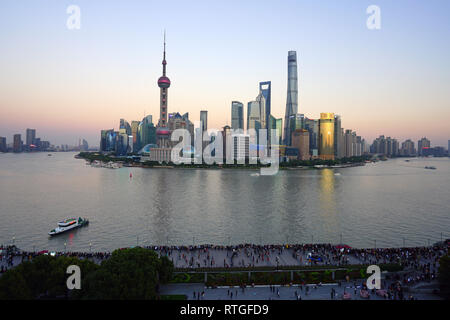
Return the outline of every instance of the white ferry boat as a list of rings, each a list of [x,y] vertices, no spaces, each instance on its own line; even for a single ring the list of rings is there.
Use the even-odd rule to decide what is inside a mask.
[[[90,221],[85,218],[84,219],[80,217],[78,219],[74,218],[70,218],[65,220],[58,223],[58,227],[52,230],[48,233],[51,236],[57,235],[73,229],[87,225]]]

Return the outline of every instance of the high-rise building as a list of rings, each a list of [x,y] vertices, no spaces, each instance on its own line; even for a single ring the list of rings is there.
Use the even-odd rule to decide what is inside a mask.
[[[344,140],[345,142],[345,157],[347,157],[348,158],[353,156],[353,135],[352,130],[348,129],[346,130],[345,131],[345,136]]]
[[[124,129],[126,134],[130,135],[132,134],[131,127],[129,123],[124,119],[120,119],[120,122],[119,129]]]
[[[431,147],[431,142],[425,137],[424,137],[418,141],[418,155],[423,157],[424,149],[427,149]]]
[[[260,93],[264,98],[264,100],[259,100],[261,104],[261,127],[268,130],[268,134],[270,129],[269,125],[269,121],[271,112],[271,81],[266,81],[264,82],[260,82],[259,85],[259,89]]]
[[[84,139],[80,139],[79,142],[79,147],[80,151],[88,151],[89,147],[88,142]]]
[[[341,118],[339,115],[335,115],[334,122],[334,146],[335,158],[341,158],[342,150],[342,146],[341,144],[342,142],[341,133],[342,135]]]
[[[21,134],[15,134],[13,137],[13,152],[22,152],[22,145]]]
[[[319,157],[324,160],[334,160],[334,113],[321,113],[319,123]]]
[[[241,102],[237,101],[232,101],[231,114],[231,128],[235,130],[240,129],[244,130],[244,118],[243,120],[244,114],[243,105]]]
[[[296,130],[301,129],[305,129],[306,127],[306,117],[302,114],[296,113],[298,114],[291,115],[289,118],[290,123],[289,128],[290,132],[289,133],[291,136],[292,138],[292,133]]]
[[[208,129],[207,121],[208,115],[208,111],[204,110],[201,110],[200,113],[200,119],[202,132],[207,131]]]
[[[168,89],[171,83],[169,79],[166,75],[166,50],[165,33],[164,35],[164,44],[163,59],[162,63],[163,67],[163,74],[158,80],[158,85],[160,88],[160,116],[156,131],[157,141],[158,146],[163,148],[169,146],[170,131],[167,126],[168,106]]]
[[[276,130],[276,132],[278,136],[278,145],[282,145],[282,133],[283,129],[282,124],[282,118],[278,118],[278,119],[271,115],[270,114],[269,121],[269,128],[272,130]]]
[[[139,140],[139,127],[140,121],[136,121],[134,119],[131,123],[131,134],[133,138],[132,139],[133,150],[136,152],[137,151],[140,149]]]
[[[310,159],[309,148],[309,131],[305,129],[296,129],[292,134],[291,142],[293,148],[297,148],[299,150],[298,155],[298,159],[301,160],[308,160]]]
[[[26,131],[26,144],[28,147],[33,144],[36,137],[36,131],[35,129],[31,129],[27,128]]]
[[[448,140],[448,147],[447,151],[449,158],[450,156],[450,140]]]
[[[0,152],[7,152],[7,150],[6,137],[0,137]]]
[[[247,118],[247,130],[252,129],[254,129],[258,131],[261,127],[261,113],[260,102],[256,101],[250,101],[249,103],[248,101]]]
[[[404,156],[415,156],[416,154],[415,145],[413,141],[409,139],[405,141],[402,144],[400,153]]]
[[[310,141],[309,145],[310,149],[310,155],[314,157],[318,157],[319,149],[319,121],[315,119],[306,119],[305,122],[305,129],[309,131],[309,135]]]
[[[291,137],[290,134],[292,131],[290,128],[290,116],[294,115],[298,113],[298,89],[297,66],[297,56],[296,51],[288,51],[288,70],[287,93],[286,110],[285,114],[284,135],[284,144],[289,146]]]
[[[139,150],[143,148],[148,144],[156,144],[157,142],[157,129],[152,122],[152,116],[150,115],[145,116],[141,122],[140,122],[138,131],[139,133]]]

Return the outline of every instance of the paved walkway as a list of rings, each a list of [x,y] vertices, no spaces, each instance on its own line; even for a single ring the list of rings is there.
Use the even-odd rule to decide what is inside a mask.
[[[361,282],[357,286],[356,291],[353,283],[342,284],[341,286],[334,284],[330,284],[318,286],[310,285],[301,287],[297,286],[275,286],[273,291],[267,286],[248,287],[243,290],[237,287],[233,288],[228,287],[211,289],[204,286],[204,284],[174,284],[162,285],[159,292],[164,295],[186,295],[188,300],[298,300],[298,296],[303,300],[332,300],[331,295],[332,288],[334,288],[336,293],[334,300],[341,300],[344,291],[350,293],[352,300],[366,300],[360,297],[359,293]],[[436,300],[441,298],[438,296],[428,293],[412,293],[414,299],[423,300]],[[371,300],[387,300],[371,292],[370,297]],[[407,293],[405,299],[410,299]],[[200,299],[197,298],[200,293]],[[233,293],[232,297],[229,292]],[[308,286],[308,294],[306,291]],[[201,294],[204,291],[204,295]]]

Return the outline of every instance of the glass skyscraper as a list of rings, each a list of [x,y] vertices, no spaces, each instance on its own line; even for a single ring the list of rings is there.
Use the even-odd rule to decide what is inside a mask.
[[[290,127],[291,124],[290,119],[291,116],[297,114],[298,110],[298,89],[297,66],[297,58],[296,51],[288,51],[288,72],[287,93],[287,97],[285,117],[284,132],[284,144],[288,146],[291,144],[291,137],[290,135],[292,131]]]
[[[264,103],[261,103],[261,127],[265,129],[270,129],[269,125],[269,121],[271,112],[271,84],[270,80],[265,82],[260,82],[259,85],[259,89],[260,93],[264,98]]]
[[[334,160],[334,118],[334,113],[321,113],[319,123],[319,157],[324,160]]]
[[[231,128],[234,129],[244,129],[243,109],[243,105],[241,102],[237,101],[232,101],[231,118]]]

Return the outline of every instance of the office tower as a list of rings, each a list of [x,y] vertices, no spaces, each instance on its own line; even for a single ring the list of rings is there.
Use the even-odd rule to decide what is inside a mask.
[[[289,129],[290,131],[289,133],[292,137],[292,134],[295,130],[300,129],[305,129],[306,125],[306,119],[304,115],[305,114],[300,114],[296,113],[298,114],[292,115],[289,118],[290,124]]]
[[[243,114],[244,112],[242,103],[238,101],[232,101],[231,114],[231,128],[235,130],[240,129],[244,130],[244,123]]]
[[[290,130],[290,123],[289,119],[291,115],[297,114],[298,110],[298,89],[297,66],[297,58],[296,51],[288,51],[288,70],[287,93],[287,97],[285,117],[284,132],[284,144],[289,146],[291,137],[290,134],[293,130]]]
[[[282,118],[276,119],[274,116],[270,115],[269,120],[269,128],[272,130],[276,130],[276,132],[278,136],[278,145],[281,145],[282,143],[282,133],[283,129],[282,124]]]
[[[321,113],[319,123],[319,157],[324,160],[334,160],[334,113]]]
[[[305,129],[296,129],[292,134],[291,140],[292,146],[293,148],[297,148],[299,152],[298,153],[298,159],[301,160],[308,160],[310,159],[309,148],[309,131]]]
[[[250,156],[250,136],[247,134],[234,134],[233,136],[232,134],[233,148],[233,160],[243,161],[247,162]]]
[[[131,134],[133,138],[132,139],[133,150],[137,152],[140,148],[139,141],[139,127],[140,121],[135,121],[134,119],[131,123]]]
[[[415,156],[416,153],[415,146],[414,142],[412,140],[408,139],[402,143],[401,150],[401,155],[406,156]]]
[[[100,152],[106,152],[110,151],[109,145],[110,133],[115,131],[112,129],[108,129],[110,130],[101,130],[101,135],[100,148]]]
[[[418,141],[418,154],[419,156],[423,156],[424,150],[430,148],[431,144],[430,140],[429,140],[425,137],[424,137]]]
[[[36,136],[36,130],[34,129],[28,129],[27,127],[26,132],[26,145],[29,146],[33,144]]]
[[[223,145],[223,153],[224,164],[226,161],[226,159],[231,159],[231,148],[232,144],[231,133],[231,127],[227,125],[225,126],[224,126],[222,132],[221,130]]]
[[[341,158],[341,156],[342,150],[341,152],[342,147],[341,142],[342,142],[341,135],[342,131],[341,124],[341,118],[339,115],[335,115],[334,122],[334,146],[335,158]]]
[[[352,130],[348,129],[346,130],[345,131],[344,142],[344,147],[345,151],[344,156],[348,158],[353,156],[353,151],[352,144],[353,146],[352,135]]]
[[[79,139],[79,147],[80,151],[88,151],[89,147],[88,142],[84,139]]]
[[[207,121],[207,112],[206,110],[202,110],[201,112],[200,110],[200,119],[202,132],[206,131],[208,130]]]
[[[264,97],[264,101],[260,99],[261,107],[261,128],[266,129],[267,129],[269,134],[269,120],[271,112],[271,84],[270,80],[265,82],[260,82],[259,84],[259,88],[260,94]]]
[[[319,145],[319,121],[315,119],[307,119],[309,118],[305,119],[305,129],[309,131],[310,143],[309,142],[310,152],[311,156],[316,157],[318,157]]]
[[[21,134],[15,134],[13,137],[13,152],[22,152],[22,145]]]
[[[193,145],[194,131],[194,125],[189,119],[189,113],[186,113],[182,115],[179,112],[169,113],[168,128],[172,134],[174,130],[181,129],[185,129],[189,131],[191,138],[190,144]],[[172,146],[178,144],[178,142],[171,142]]]
[[[261,127],[261,113],[260,102],[258,101],[250,101],[252,102],[248,102],[247,119],[247,130],[252,129],[254,129],[258,131]]]
[[[131,127],[129,123],[125,120],[124,119],[120,119],[120,122],[119,129],[124,129],[127,134],[130,135],[131,135]]]
[[[156,131],[157,143],[159,147],[169,147],[169,142],[170,132],[167,126],[168,90],[171,83],[169,79],[166,75],[166,50],[165,33],[164,36],[164,44],[163,59],[162,63],[163,67],[163,74],[158,80],[158,85],[160,88],[160,116]]]
[[[157,129],[152,122],[152,117],[151,115],[147,115],[147,116],[143,118],[139,125],[139,130],[138,128],[139,136],[139,149],[145,148],[144,147],[148,144],[156,144],[157,142]]]
[[[6,152],[7,150],[6,137],[0,137],[0,152]]]

